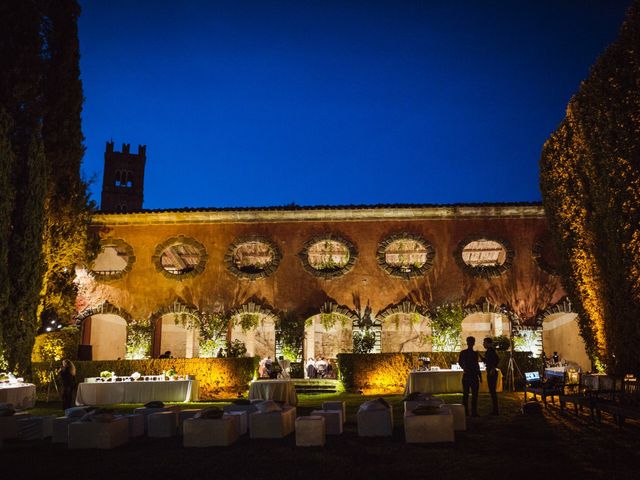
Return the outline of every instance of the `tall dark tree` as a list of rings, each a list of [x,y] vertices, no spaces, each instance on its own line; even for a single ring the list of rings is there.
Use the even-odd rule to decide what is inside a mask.
[[[568,106],[566,117],[544,146],[541,161],[541,188],[546,212],[562,258],[563,283],[578,307],[581,331],[591,355],[612,373],[640,372],[640,355],[636,352],[640,341],[640,1],[636,0],[630,10],[618,38],[597,61]]]
[[[0,323],[2,327],[2,349],[9,368],[23,374],[29,374],[31,353],[41,311],[48,308],[68,314],[73,309],[73,277],[76,264],[86,259],[87,229],[91,214],[86,185],[79,176],[83,151],[80,118],[83,97],[79,74],[79,57],[77,33],[78,6],[76,0],[7,0],[0,3],[0,157],[0,221],[0,271],[8,282],[0,281]]]
[[[95,237],[88,235],[93,205],[89,200],[87,184],[81,178],[80,169],[84,152],[81,119],[83,96],[79,65],[79,47],[77,25],[80,9],[75,0],[45,0],[41,2],[43,17],[43,37],[47,40],[43,54],[44,66],[44,98],[43,137],[48,168],[47,195],[45,206],[46,216],[43,250],[45,265],[39,314],[52,315],[69,320],[75,311],[76,288],[74,282],[76,265],[86,263],[97,246]]]
[[[7,260],[9,283],[7,301],[2,307],[0,317],[4,355],[10,369],[23,374],[29,374],[31,349],[34,342],[37,323],[36,316],[39,292],[41,287],[43,212],[46,170],[41,134],[42,116],[42,62],[41,17],[35,4],[18,0],[8,0],[0,4],[0,107],[10,118],[7,135],[13,160],[10,169],[7,195],[11,200]]]

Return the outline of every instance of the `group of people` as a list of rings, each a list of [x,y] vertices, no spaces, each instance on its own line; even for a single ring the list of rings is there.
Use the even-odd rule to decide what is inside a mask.
[[[325,359],[325,358],[321,356],[316,359],[310,357],[305,364],[305,373],[307,378],[324,378],[333,376],[333,367],[330,362]]]
[[[498,367],[499,358],[493,344],[493,339],[486,337],[482,343],[486,351],[484,357],[474,350],[475,341],[475,337],[469,336],[466,340],[468,348],[460,352],[458,362],[463,370],[462,384],[463,392],[463,403],[466,415],[477,417],[478,413],[477,407],[478,399],[479,386],[482,381],[482,377],[479,364],[480,359],[486,364],[486,373],[488,387],[492,402],[492,415],[499,415],[498,400],[496,390],[499,375],[497,367]],[[471,412],[469,412],[469,393],[471,393]]]
[[[272,379],[283,378],[290,378],[290,366],[291,362],[282,356],[278,357],[277,361],[272,360],[269,356],[260,361],[258,369],[258,374],[260,378],[268,378]]]

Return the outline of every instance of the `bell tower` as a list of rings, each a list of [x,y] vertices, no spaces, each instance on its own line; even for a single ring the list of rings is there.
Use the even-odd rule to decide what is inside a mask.
[[[143,202],[144,172],[146,160],[146,145],[138,145],[138,154],[130,153],[130,144],[123,144],[121,152],[114,151],[114,142],[106,142],[106,149],[104,157],[104,163],[103,182],[101,200],[101,212],[127,212],[141,210]]]

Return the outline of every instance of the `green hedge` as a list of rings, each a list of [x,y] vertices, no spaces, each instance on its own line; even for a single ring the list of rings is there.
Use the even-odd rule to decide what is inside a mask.
[[[101,371],[112,371],[121,376],[126,376],[136,371],[144,375],[157,375],[173,367],[179,375],[194,375],[200,384],[200,400],[208,400],[230,398],[234,398],[247,393],[249,384],[254,377],[257,370],[258,359],[253,357],[241,358],[210,358],[174,359],[118,360],[90,361],[80,361],[74,362],[77,369],[77,381],[82,382],[86,377],[98,377]],[[50,362],[33,363],[34,378],[39,398],[43,398],[46,392],[49,381],[47,377],[51,367]]]
[[[60,330],[41,334],[36,336],[34,346],[32,350],[32,362],[57,362],[65,358],[74,360],[77,356],[78,346],[80,338],[78,327],[66,327]]]
[[[451,363],[457,363],[459,352],[424,352],[422,353],[394,353],[372,354],[338,354],[338,361],[339,374],[345,388],[349,391],[360,391],[366,394],[380,394],[403,393],[409,372],[420,367],[419,357],[428,356],[431,360],[431,366],[437,366],[441,368],[450,368]],[[532,358],[530,352],[514,352],[514,359],[521,373],[542,369],[541,359]],[[508,352],[498,352],[500,359],[499,367],[506,376],[509,356]],[[522,380],[516,377],[516,385],[522,385]]]

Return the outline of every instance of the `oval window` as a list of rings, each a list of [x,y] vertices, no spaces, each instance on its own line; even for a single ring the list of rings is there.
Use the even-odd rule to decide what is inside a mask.
[[[315,269],[321,271],[335,271],[340,270],[348,264],[350,256],[348,247],[339,241],[326,239],[315,243],[308,248],[308,261],[310,266]]]
[[[459,266],[468,273],[474,276],[488,278],[499,276],[510,268],[513,259],[514,253],[507,241],[483,236],[475,236],[462,241],[458,246],[454,255]]]
[[[506,260],[506,250],[501,244],[495,241],[486,239],[481,239],[467,243],[462,250],[462,258],[465,263],[472,267],[491,267],[500,266],[504,264]]]
[[[169,278],[186,278],[197,275],[203,271],[208,257],[203,245],[191,238],[181,236],[168,239],[157,247],[153,259],[157,270]]]
[[[258,237],[247,237],[235,241],[229,248],[225,260],[228,269],[237,276],[243,278],[256,279],[266,277],[275,271],[278,265],[280,258],[280,254],[276,246],[266,238]]]
[[[317,238],[308,242],[303,250],[300,254],[301,259],[306,269],[311,273],[317,276],[328,278],[339,276],[347,272],[353,265],[357,256],[355,248],[351,243],[342,238],[328,237]]]
[[[381,242],[378,248],[378,262],[389,274],[406,278],[421,275],[431,268],[435,252],[432,246],[424,239],[420,236],[403,233],[389,237]]]
[[[135,260],[132,248],[125,241],[118,239],[101,240],[101,249],[99,253],[92,264],[91,271],[95,278],[102,280],[113,280],[121,278],[130,270]]]

